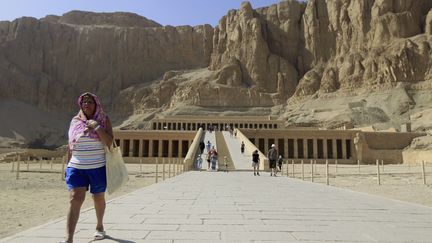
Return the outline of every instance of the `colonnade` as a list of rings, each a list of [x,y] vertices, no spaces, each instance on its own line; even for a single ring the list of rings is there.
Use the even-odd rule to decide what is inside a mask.
[[[284,158],[291,159],[348,159],[346,160],[353,159],[353,150],[352,152],[353,145],[351,139],[337,138],[328,139],[322,138],[261,138],[257,137],[255,138],[249,138],[261,152],[262,151],[266,154],[272,144],[275,144],[279,152]]]
[[[243,129],[278,129],[278,123],[272,122],[214,122],[210,123],[190,122],[177,122],[163,121],[165,122],[157,121],[152,121],[152,130],[183,130],[192,131],[197,130],[202,126],[206,131],[212,128],[216,130],[226,130],[227,127]]]
[[[124,138],[122,139],[116,139],[116,143],[121,147],[123,157],[161,157],[180,158],[184,158],[188,151],[189,147],[192,142],[191,140],[165,139],[162,138],[158,140],[156,139],[132,139]]]

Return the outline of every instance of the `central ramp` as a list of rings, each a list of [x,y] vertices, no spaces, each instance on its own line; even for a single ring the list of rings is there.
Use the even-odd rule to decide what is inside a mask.
[[[225,132],[222,132],[230,154],[234,164],[235,169],[238,170],[252,170],[252,152],[247,150],[242,154],[240,149],[241,147],[241,141],[227,131],[223,131]]]
[[[271,177],[266,173],[259,177],[249,172],[207,173],[191,171],[158,184],[154,184],[108,202],[106,210],[105,227],[109,238],[99,242],[286,242],[333,242],[390,242],[394,243],[409,242],[432,242],[432,208],[402,202],[337,188],[284,177]],[[64,218],[15,235],[0,242],[58,242],[62,240],[66,223]],[[95,225],[95,213],[92,209],[82,212],[77,227],[76,242],[87,242],[91,241]]]

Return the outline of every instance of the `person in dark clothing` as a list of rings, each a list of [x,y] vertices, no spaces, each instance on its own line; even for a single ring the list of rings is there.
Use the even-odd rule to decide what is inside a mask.
[[[259,171],[259,162],[260,162],[258,150],[255,150],[252,155],[252,166],[254,169],[254,176],[258,175],[259,176],[260,176]]]
[[[276,148],[275,144],[272,144],[270,149],[269,150],[267,154],[268,160],[269,158],[269,162],[270,172],[271,172],[270,176],[276,176],[276,170],[277,172],[276,165],[276,161],[278,158],[278,152]]]
[[[245,145],[243,141],[242,140],[241,147],[241,153],[243,154],[245,149]]]
[[[278,165],[279,171],[282,171],[283,158],[282,155],[279,155],[278,161]]]
[[[199,145],[201,155],[204,151],[205,147],[205,144],[202,140]]]

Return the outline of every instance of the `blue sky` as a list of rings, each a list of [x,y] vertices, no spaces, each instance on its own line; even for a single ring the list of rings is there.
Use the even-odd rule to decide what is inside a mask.
[[[243,1],[239,0],[0,0],[0,20],[8,20],[10,21],[22,16],[30,16],[40,18],[49,14],[60,15],[72,10],[80,10],[98,12],[112,12],[119,11],[136,13],[164,25],[171,25],[175,26],[182,25],[189,25],[210,24],[214,26],[218,23],[219,19],[231,9],[238,9]],[[249,0],[253,8],[257,8],[274,4],[280,2],[280,0]]]

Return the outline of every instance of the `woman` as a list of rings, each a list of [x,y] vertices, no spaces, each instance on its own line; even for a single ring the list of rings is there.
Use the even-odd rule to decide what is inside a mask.
[[[217,151],[214,146],[213,146],[211,150],[211,156],[210,154],[211,164],[211,169],[212,171],[216,171],[217,167],[217,163],[218,155]]]
[[[113,141],[112,129],[111,122],[103,110],[98,97],[91,93],[87,92],[78,97],[78,104],[80,109],[77,115],[72,118],[69,130],[69,140],[68,163],[66,171],[66,181],[70,194],[70,205],[67,217],[67,236],[65,242],[72,243],[77,222],[79,218],[80,210],[86,196],[86,192],[90,187],[90,193],[92,193],[97,220],[96,229],[94,236],[95,241],[105,238],[105,233],[103,223],[103,218],[106,204],[105,201],[106,179],[105,158],[105,146],[111,146]]]

